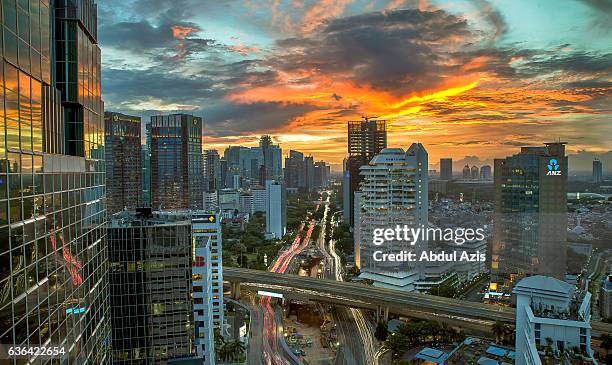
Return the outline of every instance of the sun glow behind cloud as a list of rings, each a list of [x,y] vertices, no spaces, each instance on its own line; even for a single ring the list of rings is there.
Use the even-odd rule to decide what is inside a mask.
[[[610,134],[612,79],[612,47],[605,45],[601,20],[586,1],[559,21],[567,27],[554,32],[554,24],[542,19],[544,35],[534,31],[526,41],[523,29],[538,29],[538,17],[545,16],[513,4],[494,3],[483,0],[462,2],[389,0],[372,2],[315,0],[302,2],[283,0],[243,0],[221,4],[186,0],[180,4],[160,3],[159,9],[143,0],[136,0],[136,5],[142,3],[142,13],[122,14],[122,22],[110,23],[114,18],[103,19],[101,31],[104,59],[104,90],[107,108],[148,115],[184,110],[203,116],[206,125],[204,147],[223,149],[230,144],[256,145],[258,134],[273,134],[285,150],[296,149],[339,163],[346,154],[346,122],[370,115],[389,119],[389,144],[405,147],[416,140],[425,144],[432,160],[445,156],[458,157],[477,154],[485,159],[516,152],[517,145],[537,143],[557,137],[570,141],[569,150],[607,151],[610,145],[601,137]],[[543,1],[541,6],[563,14],[553,1]],[[217,37],[219,22],[235,26],[225,28],[222,38]],[[126,9],[111,0],[104,7]],[[563,31],[571,25],[579,35]],[[575,42],[580,35],[586,41]]]

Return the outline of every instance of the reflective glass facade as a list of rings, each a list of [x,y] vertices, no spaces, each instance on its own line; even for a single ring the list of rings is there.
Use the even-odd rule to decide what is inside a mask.
[[[130,116],[113,112],[105,112],[105,145],[106,167],[107,205],[107,211],[109,215],[125,209],[133,211],[138,207],[143,206],[143,196],[141,176],[142,172],[141,165],[141,122],[140,117]]]
[[[202,149],[202,118],[184,114],[174,114],[172,115],[151,117],[151,192],[152,208],[157,209],[180,209],[185,208],[202,209],[204,185]]]
[[[107,265],[104,224],[105,218],[105,174],[99,76],[99,50],[90,28],[95,17],[95,3],[80,0],[74,7],[89,15],[89,21],[77,18],[71,21],[87,38],[74,38],[75,52],[70,54],[78,61],[62,75],[55,75],[57,68],[50,49],[62,47],[62,38],[52,32],[52,23],[60,27],[63,21],[56,17],[55,7],[46,0],[3,0],[1,8],[2,56],[0,69],[0,343],[30,347],[43,345],[64,347],[66,354],[60,362],[68,364],[102,364],[110,362],[109,349],[110,341],[108,309]],[[84,98],[67,99],[58,81],[72,79],[83,81]],[[75,118],[67,109],[85,111],[80,119]],[[38,358],[35,363],[57,363],[58,359]],[[57,5],[68,7],[60,1]]]
[[[550,143],[542,147],[523,147],[520,153],[503,159],[496,159],[494,173],[495,195],[494,235],[490,253],[492,280],[497,291],[509,293],[517,280],[527,275],[539,275],[554,276],[561,279],[565,277],[566,263],[567,227],[567,169],[568,165],[564,143]],[[557,169],[548,166],[554,160]]]
[[[153,215],[133,215],[126,212],[116,214],[108,226],[107,235],[109,250],[111,294],[113,364],[143,364],[164,363],[171,358],[190,356],[195,353],[194,343],[191,258],[192,254],[191,222],[187,216],[160,213]]]

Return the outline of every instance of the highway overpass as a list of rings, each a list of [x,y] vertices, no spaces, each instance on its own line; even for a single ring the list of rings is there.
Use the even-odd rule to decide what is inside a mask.
[[[246,284],[277,292],[283,293],[287,298],[292,299],[323,302],[338,305],[374,310],[379,315],[386,316],[390,313],[424,319],[430,319],[442,321],[458,325],[478,331],[487,332],[494,321],[501,321],[511,323],[515,322],[515,309],[485,304],[440,297],[426,294],[410,293],[358,283],[313,278],[287,274],[280,274],[262,271],[230,267],[223,267],[223,279],[231,283],[232,295],[239,296],[240,284]],[[592,322],[592,335],[596,337],[603,333],[612,333],[612,325],[600,322]]]

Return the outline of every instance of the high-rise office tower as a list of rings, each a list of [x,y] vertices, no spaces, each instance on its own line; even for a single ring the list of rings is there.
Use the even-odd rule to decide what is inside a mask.
[[[218,189],[221,190],[219,189],[227,188],[228,186],[228,164],[226,159],[225,158],[221,158],[219,162],[219,166],[220,170],[219,175],[220,180]]]
[[[190,217],[167,213],[151,213],[151,209],[139,209],[136,214],[121,212],[109,219],[107,230],[109,261],[109,276],[111,300],[112,335],[112,359],[114,364],[153,363],[164,362],[172,358],[189,356],[195,354],[194,347],[193,315],[194,311],[192,297],[192,230]],[[210,320],[207,327],[211,327]]]
[[[150,131],[151,124],[146,122],[145,129],[145,144],[141,146],[141,158],[142,172],[141,176],[142,184],[142,194],[143,198],[142,205],[144,207],[151,207],[151,148],[150,150],[151,142],[151,129]]]
[[[220,189],[219,185],[220,185],[221,176],[220,171],[220,160],[218,152],[215,150],[206,150],[204,153],[204,178],[205,190],[212,191]]]
[[[362,166],[360,170],[363,177],[359,192],[355,194],[359,203],[360,213],[354,212],[360,217],[359,227],[360,231],[356,236],[361,240],[359,244],[360,268],[365,278],[373,280],[375,285],[409,291],[416,291],[416,283],[421,275],[419,266],[414,264],[393,262],[376,262],[373,255],[377,250],[386,253],[396,253],[402,251],[412,251],[418,254],[427,248],[427,241],[420,238],[413,242],[394,240],[387,240],[383,246],[374,244],[374,230],[379,229],[394,228],[398,225],[416,229],[428,226],[428,154],[421,143],[413,143],[406,152],[400,148],[385,148],[372,159],[368,165]]]
[[[480,170],[480,179],[483,180],[490,180],[492,179],[492,175],[491,166],[489,165],[483,165]]]
[[[452,158],[443,158],[441,159],[440,160],[440,179],[443,180],[452,180],[453,176]]]
[[[290,150],[289,155],[285,160],[285,180],[286,187],[291,188],[304,188],[306,179],[306,176],[304,168],[304,156],[301,152],[294,150]]]
[[[200,319],[200,314],[199,310],[210,311],[211,318],[213,327],[222,330],[224,319],[223,288],[222,261],[222,234],[221,223],[219,214],[210,214],[203,212],[191,212],[192,230],[192,235],[197,256],[203,255],[201,249],[205,249],[211,257],[205,259],[204,265],[208,266],[210,272],[198,279],[200,283],[194,287],[194,308],[196,311],[196,331],[200,340],[203,345],[202,349],[197,349],[207,353],[207,348],[211,350],[211,339],[208,332],[210,325],[205,316]],[[207,291],[211,296],[211,300],[207,303]],[[199,259],[196,256],[194,263],[199,263]],[[214,350],[205,356],[214,354]],[[203,299],[201,303],[199,299]]]
[[[202,171],[202,119],[188,114],[157,115],[151,117],[151,185],[152,205],[153,209],[180,209],[185,208],[202,209],[203,201],[204,181]]]
[[[312,156],[308,156],[304,158],[304,165],[303,169],[304,173],[304,180],[303,189],[308,192],[312,191],[314,186],[314,160]]]
[[[491,292],[509,292],[518,278],[528,275],[541,274],[564,279],[566,266],[567,218],[567,188],[568,166],[565,154],[565,142],[547,143],[541,147],[522,147],[520,153],[503,159],[496,159],[494,165],[494,233],[490,256],[491,260]]]
[[[266,233],[269,238],[280,239],[286,234],[286,194],[285,188],[282,183],[268,179],[266,182],[266,195],[267,199],[266,208]]]
[[[253,209],[252,213],[262,212],[265,213],[267,204],[267,197],[266,188],[263,186],[256,186],[251,188],[251,192],[253,199]]]
[[[470,170],[470,176],[472,180],[477,180],[479,179],[480,171],[478,167],[474,165],[473,165]]]
[[[353,214],[353,222],[348,222],[349,217],[351,216],[351,212],[355,207],[349,207],[349,202],[351,201],[350,194],[350,174],[348,168],[348,160],[346,157],[343,161],[342,184],[342,213],[344,221],[347,224],[351,227],[354,227],[355,219]],[[352,200],[354,206],[354,195]]]
[[[464,180],[468,180],[471,179],[471,170],[468,164],[467,164],[463,167],[462,172],[462,177]]]
[[[141,118],[114,112],[105,112],[105,145],[106,167],[107,207],[107,215],[126,209],[131,210],[143,206],[141,169]]]
[[[314,188],[325,188],[329,187],[330,171],[330,166],[323,161],[319,161],[314,164]]]
[[[599,183],[603,181],[603,169],[601,159],[600,161],[597,157],[593,160],[592,171],[592,179],[594,183]]]
[[[0,120],[0,343],[30,348],[48,344],[65,348],[64,363],[110,364],[110,329],[106,272],[107,258],[104,224],[106,216],[103,105],[100,95],[100,50],[97,44],[96,5],[93,1],[32,1],[2,1],[3,24],[2,28],[3,50],[1,57],[3,116]],[[45,364],[58,359],[40,358],[36,362]]]
[[[359,187],[362,177],[359,171],[360,167],[368,164],[372,158],[387,146],[386,120],[369,119],[367,117],[360,121],[348,121],[348,168],[347,170],[349,183],[342,188],[348,189],[347,195],[350,200],[344,202],[346,211],[349,212],[350,217],[344,217],[345,221],[352,224],[353,220],[354,193]]]
[[[260,138],[259,146],[263,154],[264,168],[265,173],[260,179],[260,184],[264,185],[266,180],[275,179],[277,180],[282,178],[282,150],[279,145],[274,144],[271,137],[267,135],[265,135]]]
[[[213,316],[212,287],[213,275],[211,265],[211,256],[210,240],[202,239],[193,250],[195,255],[192,266],[194,321],[194,329],[196,353],[199,358],[203,360],[204,365],[215,364],[214,339],[214,335]]]

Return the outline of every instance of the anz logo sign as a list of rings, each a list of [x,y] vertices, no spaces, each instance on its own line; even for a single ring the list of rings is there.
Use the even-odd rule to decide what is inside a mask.
[[[548,170],[547,173],[548,176],[561,176],[560,166],[559,165],[557,160],[553,158],[551,159],[550,159],[547,165]]]

